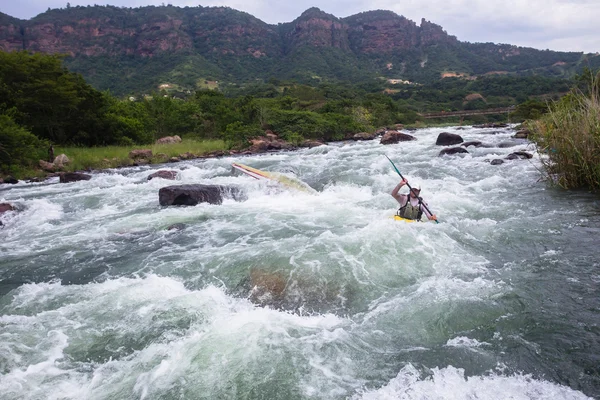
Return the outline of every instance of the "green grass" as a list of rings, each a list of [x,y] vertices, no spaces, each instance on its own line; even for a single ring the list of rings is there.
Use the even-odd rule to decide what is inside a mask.
[[[129,152],[135,149],[151,149],[153,154],[152,163],[158,163],[165,162],[172,157],[177,157],[181,154],[187,153],[191,153],[197,156],[209,153],[209,152],[227,149],[226,143],[221,140],[205,140],[201,141],[185,139],[180,143],[172,144],[160,144],[129,146],[79,147],[55,147],[55,155],[66,154],[71,162],[63,169],[66,171],[75,171],[79,170],[112,168],[130,165],[134,162],[129,157]]]

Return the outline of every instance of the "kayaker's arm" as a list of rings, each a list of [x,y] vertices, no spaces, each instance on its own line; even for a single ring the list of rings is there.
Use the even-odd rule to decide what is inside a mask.
[[[399,191],[407,182],[404,178],[393,190],[391,193],[392,197],[394,197],[401,205],[402,203],[403,197],[406,196],[398,193]]]

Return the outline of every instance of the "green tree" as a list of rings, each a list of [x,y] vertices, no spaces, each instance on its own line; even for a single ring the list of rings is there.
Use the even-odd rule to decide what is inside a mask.
[[[18,168],[25,167],[33,167],[41,159],[45,159],[47,150],[49,146],[48,142],[38,138],[19,125],[9,116],[5,114],[0,114],[0,170],[5,174],[14,173]]]

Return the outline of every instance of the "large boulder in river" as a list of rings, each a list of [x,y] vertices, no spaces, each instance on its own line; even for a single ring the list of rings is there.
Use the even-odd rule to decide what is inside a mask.
[[[449,155],[457,154],[462,153],[469,153],[465,148],[461,147],[455,147],[453,148],[449,148],[441,150],[438,156]]]
[[[60,173],[59,178],[59,182],[62,183],[67,183],[84,180],[89,180],[91,179],[91,175],[75,172],[67,172],[65,173]]]
[[[234,186],[208,185],[198,184],[189,184],[187,185],[180,185],[164,187],[159,190],[159,202],[161,206],[180,205],[195,205],[204,202],[212,204],[222,204],[224,198],[232,198],[235,200],[244,200],[246,197],[246,193],[239,188]]]
[[[460,135],[447,132],[441,132],[438,136],[436,141],[436,145],[445,146],[453,145],[463,143],[463,139]]]
[[[403,133],[396,131],[387,131],[383,136],[380,141],[380,144],[385,144],[383,145],[391,144],[395,144],[404,141],[410,141],[415,140],[417,139],[413,136]]]

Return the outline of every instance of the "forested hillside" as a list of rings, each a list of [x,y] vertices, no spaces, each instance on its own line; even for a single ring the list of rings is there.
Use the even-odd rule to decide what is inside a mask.
[[[289,80],[302,84],[317,85],[327,82],[368,82],[376,78],[409,81],[415,84],[432,84],[446,77],[472,79],[490,74],[514,76],[539,76],[568,78],[584,66],[600,65],[600,56],[571,52],[559,52],[488,43],[465,43],[445,32],[442,27],[423,19],[419,24],[389,11],[369,11],[345,18],[339,18],[315,8],[309,9],[292,22],[270,25],[248,14],[225,7],[160,7],[122,8],[110,6],[77,7],[50,10],[30,20],[19,20],[0,13],[0,49],[6,51],[25,50],[50,54],[65,54],[64,64],[72,71],[81,73],[90,84],[100,90],[108,89],[115,95],[148,93],[162,85],[181,92],[218,87],[222,90],[251,83],[266,82],[270,79]]]

